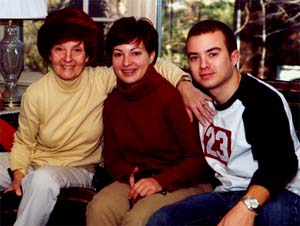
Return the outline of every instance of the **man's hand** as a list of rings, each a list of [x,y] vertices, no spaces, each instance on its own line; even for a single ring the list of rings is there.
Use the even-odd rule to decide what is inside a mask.
[[[238,202],[236,206],[235,206],[225,215],[217,226],[231,226],[235,225],[248,226],[253,226],[256,214],[254,211],[252,211],[248,210],[246,206],[240,201],[241,202]]]
[[[22,196],[22,193],[21,184],[24,177],[24,175],[21,171],[17,170],[14,170],[13,173],[13,181],[9,187],[5,190],[5,192],[10,191],[15,191],[16,195],[18,196]]]
[[[201,124],[204,126],[208,123],[212,123],[214,114],[214,109],[213,109],[208,105],[206,101],[211,101],[212,99],[208,96],[196,88],[195,88],[191,82],[187,81],[184,81],[180,82],[177,88],[181,94],[186,107],[187,112],[191,122],[193,121],[193,114],[194,114]]]
[[[227,226],[238,225],[249,226],[253,226],[256,214],[254,211],[248,210],[245,204],[241,201],[239,201],[223,218],[218,225],[219,226]],[[250,186],[249,186],[248,190],[244,196],[252,197],[256,198],[261,205],[262,205],[270,198],[270,194],[268,190],[262,186],[260,185],[252,185]]]

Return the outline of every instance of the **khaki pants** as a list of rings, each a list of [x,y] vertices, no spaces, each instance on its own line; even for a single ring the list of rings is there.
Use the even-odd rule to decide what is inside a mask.
[[[92,201],[88,204],[87,211],[87,226],[144,226],[155,211],[164,206],[178,201],[195,194],[212,191],[211,185],[207,184],[201,184],[192,187],[179,189],[171,193],[169,191],[165,196],[159,193],[148,196],[141,199],[135,203],[132,209],[130,209],[128,197],[130,189],[128,184],[117,182],[115,182],[102,189],[99,193],[95,195]]]

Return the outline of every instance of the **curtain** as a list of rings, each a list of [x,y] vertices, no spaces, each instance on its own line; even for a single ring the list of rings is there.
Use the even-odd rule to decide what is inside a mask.
[[[151,20],[153,24],[154,27],[156,27],[156,20],[157,4],[157,0],[127,0],[127,14],[131,16],[134,16],[138,18],[143,17],[145,17]]]
[[[0,18],[5,19],[27,19],[25,18],[31,19],[44,18],[47,16],[48,0],[0,0]]]

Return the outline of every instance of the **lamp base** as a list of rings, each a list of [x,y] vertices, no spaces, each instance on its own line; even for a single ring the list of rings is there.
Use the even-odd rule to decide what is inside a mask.
[[[5,83],[5,89],[3,95],[2,94],[4,108],[11,108],[17,105],[20,105],[22,95],[18,92],[17,87],[17,82],[20,75],[23,67],[24,57],[24,44],[19,40],[17,26],[13,24],[10,19],[9,24],[5,25],[4,36],[0,43],[0,71],[2,76]]]
[[[8,110],[8,109],[12,109],[20,107],[20,102],[4,102],[3,105],[3,109]]]
[[[2,104],[4,109],[9,109],[13,108],[18,107],[20,106],[22,94],[18,91],[16,86],[14,87],[8,87],[10,86],[6,87],[2,95],[3,104],[2,102]]]

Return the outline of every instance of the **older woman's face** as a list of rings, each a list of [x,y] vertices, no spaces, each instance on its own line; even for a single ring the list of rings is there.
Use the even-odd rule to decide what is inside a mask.
[[[134,41],[128,44],[124,44],[118,45],[113,48],[112,58],[112,62],[114,70],[118,78],[124,82],[130,84],[134,83],[140,80],[144,75],[148,67],[153,61],[156,52],[149,54],[145,48],[144,44],[141,42],[139,43]]]
[[[75,41],[68,41],[63,43],[54,45],[51,50],[50,56],[50,60],[52,64],[53,69],[59,77],[65,80],[72,80],[79,76],[82,71],[84,70],[86,63],[88,60],[88,56],[87,56],[85,51],[83,42]]]

